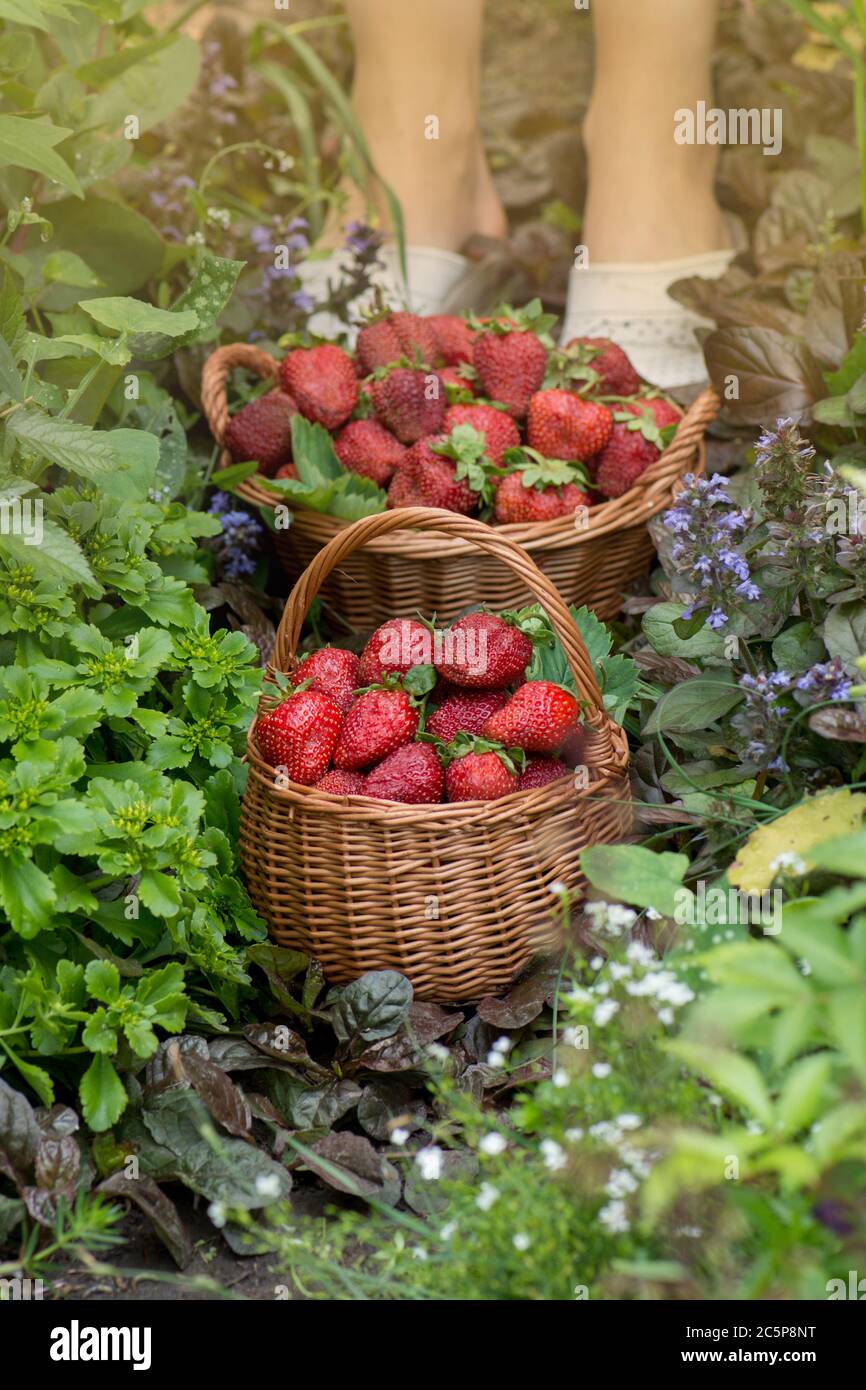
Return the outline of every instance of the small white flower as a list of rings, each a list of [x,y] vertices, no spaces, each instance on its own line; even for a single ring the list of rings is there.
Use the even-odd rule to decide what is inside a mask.
[[[512,1244],[517,1250],[522,1252],[527,1250],[531,1243],[530,1238],[525,1232],[517,1232],[512,1239]]]
[[[800,959],[797,963],[799,970],[803,976],[809,976],[812,972],[812,968],[810,962],[805,959]]]
[[[440,1231],[440,1239],[444,1241],[450,1241],[456,1233],[458,1229],[458,1224],[455,1220],[445,1224]]]
[[[397,1146],[404,1146],[409,1137],[409,1130],[398,1126],[391,1130],[390,1135],[391,1142]]]
[[[280,173],[285,173],[292,169],[295,161],[289,154],[281,153],[278,159],[278,169]]]
[[[599,1026],[604,1026],[612,1019],[619,1009],[619,1003],[615,1000],[606,1000],[597,1005],[593,1012],[592,1018],[594,1023]]]
[[[658,1011],[658,1019],[666,1026],[671,1026],[674,1022],[674,1014],[672,1009],[666,1006]]]
[[[783,852],[770,862],[770,870],[775,874],[785,870],[789,871],[793,876],[802,877],[807,871],[807,865],[800,856],[792,852]]]
[[[584,1035],[583,1030],[577,1027],[567,1027],[563,1030],[562,1037],[563,1044],[571,1047],[580,1048]]]
[[[213,1202],[208,1208],[208,1214],[213,1224],[220,1229],[226,1225],[227,1219],[227,1211],[225,1205],[220,1202]]]
[[[610,1064],[601,1062],[593,1064],[592,1073],[597,1079],[603,1079],[610,1075],[612,1069]]]
[[[611,961],[609,967],[610,978],[616,982],[630,978],[632,972],[631,967],[628,963],[624,963]]]
[[[609,1175],[604,1191],[612,1198],[622,1198],[635,1191],[639,1185],[631,1172],[626,1169],[613,1169]]]
[[[493,1156],[500,1154],[507,1148],[507,1140],[503,1134],[496,1132],[492,1132],[483,1136],[479,1143],[479,1148],[483,1153]]]
[[[563,1068],[558,1068],[553,1074],[551,1079],[554,1086],[558,1088],[563,1088],[569,1085],[570,1079],[569,1073]]]
[[[585,1132],[583,1128],[579,1127],[573,1127],[565,1130],[565,1137],[568,1142],[572,1143],[576,1143],[583,1139]]]
[[[476,1206],[483,1211],[488,1211],[494,1204],[499,1196],[499,1189],[489,1182],[483,1182],[476,1198]]]
[[[675,1234],[679,1236],[691,1239],[699,1239],[702,1235],[702,1228],[695,1226],[684,1226],[676,1229]]]
[[[593,993],[597,996],[604,997],[610,992],[610,984],[605,980],[598,980],[593,987]]]
[[[512,1039],[505,1035],[502,1035],[492,1043],[492,1050],[499,1053],[506,1054],[512,1049]]]
[[[626,949],[626,957],[633,963],[648,968],[656,962],[656,957],[654,952],[642,942],[638,941],[632,941]]]
[[[609,1233],[614,1234],[624,1233],[629,1230],[629,1224],[625,1204],[622,1200],[614,1199],[607,1203],[598,1213],[599,1222]]]
[[[418,1151],[415,1157],[415,1161],[420,1171],[422,1178],[429,1181],[437,1180],[441,1177],[443,1152],[438,1146],[431,1145]]]
[[[624,1130],[634,1130],[641,1127],[642,1121],[640,1116],[630,1112],[626,1112],[617,1117],[616,1122],[619,1127]]]
[[[255,1187],[257,1194],[267,1197],[275,1197],[279,1196],[281,1189],[279,1177],[274,1173],[269,1174],[259,1174],[255,1180]]]
[[[721,1096],[714,1092],[709,1092],[707,1098],[710,1104],[715,1107],[719,1107],[723,1104]]]
[[[746,1124],[747,1133],[748,1132],[755,1135],[759,1135],[764,1133],[763,1127],[755,1120],[749,1120]]]
[[[548,1138],[543,1140],[540,1145],[540,1150],[543,1156],[545,1166],[551,1171],[556,1172],[567,1165],[567,1156],[565,1151],[557,1141]]]
[[[438,1042],[433,1042],[428,1045],[426,1050],[428,1055],[432,1060],[440,1062],[446,1062],[450,1059],[448,1049]]]
[[[618,1150],[621,1161],[626,1164],[638,1178],[643,1179],[649,1176],[651,1165],[645,1152],[631,1145],[623,1143]]]
[[[413,1246],[411,1252],[414,1259],[421,1261],[426,1261],[428,1257],[427,1251],[420,1246]]]
[[[605,963],[605,958],[599,955],[595,955],[589,962],[591,969],[596,971],[602,969]]]
[[[563,895],[568,893],[567,887],[562,882],[556,881],[549,885],[548,892],[554,895]]]
[[[661,920],[662,914],[652,907],[651,906],[646,908],[645,913],[647,919],[652,921]]]
[[[205,242],[204,234],[200,231],[196,231],[187,235],[185,239],[187,245],[203,245]]]
[[[621,1136],[618,1126],[614,1123],[609,1121],[599,1121],[592,1125],[589,1130],[590,1135],[604,1143],[609,1144],[614,1144],[618,1142]]]
[[[487,1054],[486,1063],[490,1068],[504,1068],[506,1064],[506,1057],[500,1052],[492,1050]]]
[[[592,997],[589,991],[576,985],[565,997],[568,1002],[574,1004],[585,1004],[591,1002]]]

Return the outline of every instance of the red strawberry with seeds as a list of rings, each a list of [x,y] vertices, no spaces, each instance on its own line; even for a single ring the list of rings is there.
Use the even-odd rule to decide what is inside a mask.
[[[432,664],[433,657],[434,635],[426,625],[415,619],[391,619],[376,629],[367,642],[360,659],[358,685],[363,686],[381,683],[386,675],[405,675],[414,666]]]
[[[464,690],[449,696],[426,721],[426,731],[448,744],[461,732],[479,735],[487,719],[507,702],[507,695],[501,690]]]
[[[591,505],[589,494],[573,482],[556,485],[537,486],[528,482],[527,471],[518,470],[501,480],[496,491],[494,510],[495,519],[502,524],[508,524],[547,521],[574,513],[578,507]]]
[[[572,770],[566,762],[559,758],[535,757],[527,760],[526,766],[520,776],[519,789],[524,790],[538,788],[559,780],[563,777],[571,774]]]
[[[435,361],[438,351],[436,335],[428,320],[407,312],[394,312],[375,322],[365,325],[359,332],[355,350],[356,360],[364,376],[404,356],[413,362],[418,355],[423,363],[431,364]]]
[[[577,359],[589,365],[599,377],[598,388],[603,395],[631,396],[641,389],[641,379],[623,349],[611,340],[603,337],[576,337],[567,342],[565,351],[570,357],[576,349]]]
[[[293,675],[293,682],[297,684],[310,680],[310,689],[319,690],[330,696],[344,713],[354,704],[355,692],[362,683],[359,677],[359,660],[356,654],[343,649],[331,647],[324,647],[302,658]]]
[[[314,784],[316,789],[328,792],[334,796],[365,795],[365,778],[362,773],[346,771],[332,770]]]
[[[334,449],[343,467],[361,476],[367,477],[381,487],[387,486],[394,472],[402,463],[406,454],[406,448],[388,431],[374,419],[361,419],[347,422],[334,441]]]
[[[475,405],[458,403],[449,407],[446,413],[444,427],[448,432],[460,425],[469,425],[485,439],[486,452],[496,466],[501,466],[503,456],[506,450],[520,446],[520,435],[518,427],[510,415],[491,406],[481,404]]]
[[[331,431],[336,430],[351,414],[358,401],[358,383],[351,357],[333,343],[307,348],[297,348],[289,352],[281,365],[281,376],[285,388],[294,399],[301,414]]]
[[[296,479],[299,477],[296,466],[292,463],[287,463],[278,468],[274,476],[276,478],[292,478]]]
[[[447,797],[449,802],[472,800],[495,800],[517,790],[519,781],[516,771],[510,770],[497,752],[470,752],[450,763],[445,774]]]
[[[661,396],[634,402],[625,402],[614,410],[614,425],[610,440],[595,462],[597,469],[595,481],[599,491],[607,498],[619,497],[629,490],[646,470],[660,455],[665,445],[660,430],[679,421],[681,413]]]
[[[411,505],[440,508],[465,515],[469,514],[479,505],[479,493],[470,486],[469,482],[458,477],[458,466],[456,462],[434,450],[433,445],[448,445],[450,436],[442,435],[419,440],[408,450],[403,464],[395,476],[388,493],[387,505],[390,510],[398,506]]]
[[[613,418],[609,409],[599,402],[584,399],[567,390],[549,389],[537,392],[530,400],[527,423],[527,437],[529,445],[547,458],[566,460],[585,460],[600,452],[608,442],[613,428]]]
[[[370,384],[369,390],[377,418],[403,444],[412,444],[421,438],[439,432],[443,422],[446,408],[445,389],[437,373],[396,366]]]
[[[284,767],[291,781],[309,786],[323,777],[342,731],[343,715],[337,703],[322,691],[307,689],[290,695],[272,711],[261,716],[256,725],[256,739],[264,760],[274,767]]]
[[[412,743],[403,745],[387,756],[366,775],[364,795],[409,804],[439,803],[442,799],[445,783],[445,776],[439,757],[430,743]]]
[[[472,360],[473,334],[466,320],[453,315],[434,315],[428,317],[426,321],[432,330],[435,339],[438,357],[446,367],[455,367]]]
[[[493,614],[480,612],[470,614],[456,621],[441,637],[434,664],[440,676],[460,687],[494,690],[504,688],[523,675],[533,651],[532,641],[516,627]]]
[[[256,460],[259,464],[259,471],[266,476],[273,476],[292,460],[291,417],[299,410],[292,397],[282,390],[274,390],[246,404],[231,418],[225,430],[224,443],[235,461]]]
[[[520,747],[529,752],[550,753],[558,749],[578,720],[579,710],[576,698],[562,687],[548,681],[529,681],[518,688],[506,705],[490,717],[483,729],[483,736],[507,745]]]
[[[373,690],[360,695],[346,715],[333,755],[334,768],[355,771],[369,767],[402,745],[411,741],[417,731],[419,716],[406,692],[395,690]]]
[[[492,399],[502,402],[515,417],[520,418],[526,415],[532,395],[542,386],[547,364],[547,351],[535,333],[515,330],[508,332],[489,331],[478,335],[473,348],[473,362],[485,394]]]

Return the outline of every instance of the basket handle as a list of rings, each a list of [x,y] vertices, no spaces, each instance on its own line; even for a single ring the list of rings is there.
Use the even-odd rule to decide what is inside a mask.
[[[545,610],[561,643],[576,683],[577,695],[600,711],[603,707],[601,694],[583,639],[566,605],[556,588],[521,547],[492,528],[476,520],[442,509],[407,507],[366,517],[347,527],[318,552],[294,587],[286,603],[277,634],[272,659],[274,666],[285,673],[289,669],[310,604],[331,572],[350,554],[370,540],[396,529],[433,531],[464,540],[498,559],[518,576]]]
[[[252,345],[239,342],[220,347],[209,356],[203,369],[201,385],[201,399],[204,412],[213,437],[222,447],[229,416],[226,386],[232,370],[241,367],[264,379],[276,380],[278,375],[278,363],[271,355]]]

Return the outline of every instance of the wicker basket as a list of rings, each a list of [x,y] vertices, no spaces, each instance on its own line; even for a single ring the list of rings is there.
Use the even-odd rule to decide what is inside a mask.
[[[288,671],[309,605],[336,566],[353,553],[400,526],[462,541],[505,569],[543,605],[559,637],[585,706],[585,774],[493,801],[414,806],[354,796],[338,797],[293,783],[280,790],[256,746],[254,723],[248,742],[249,775],[240,824],[241,858],[251,897],[278,944],[298,948],[319,959],[329,982],[344,983],[371,969],[394,968],[409,976],[418,998],[456,1002],[503,990],[533,953],[557,946],[557,900],[549,889],[557,882],[579,897],[584,884],[579,867],[580,851],[591,843],[620,841],[631,827],[626,734],[603,712],[598,686],[579,632],[557,590],[510,538],[480,522],[440,510],[410,508],[366,518],[343,529],[314,559],[289,596],[277,636],[272,666]]]
[[[528,552],[569,604],[586,604],[606,620],[617,615],[628,586],[648,568],[654,551],[645,523],[670,503],[679,478],[688,470],[701,471],[704,465],[703,433],[719,409],[719,399],[711,388],[700,394],[683,418],[672,444],[625,495],[589,509],[588,524],[577,530],[573,515],[542,523],[508,524],[493,528]],[[498,565],[490,555],[478,553],[463,537],[416,536],[405,529],[373,539],[363,550],[348,553],[323,587],[322,596],[355,630],[370,630],[388,618],[434,612],[441,622],[451,622],[471,601],[467,596],[483,591],[498,609],[518,607],[528,599],[520,575]],[[218,349],[206,362],[202,382],[202,403],[214,437],[221,445],[228,420],[226,381],[233,368],[240,367],[276,382],[278,365],[273,357],[250,345],[234,344]],[[322,548],[350,524],[307,509],[286,497],[293,514],[292,526],[276,533],[277,550],[286,571],[294,582]],[[247,501],[273,509],[280,500],[254,476],[239,486],[238,491]]]

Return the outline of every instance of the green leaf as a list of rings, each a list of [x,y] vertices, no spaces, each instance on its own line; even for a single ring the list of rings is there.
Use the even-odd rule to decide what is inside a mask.
[[[90,124],[107,128],[120,139],[123,121],[131,112],[137,116],[140,130],[144,132],[159,124],[169,116],[191,95],[197,84],[200,65],[200,47],[190,36],[174,34],[169,44],[140,45],[146,50],[136,62],[117,75],[93,100],[89,115]],[[136,49],[129,49],[130,55],[136,54]],[[84,69],[93,72],[93,64]]]
[[[815,403],[812,410],[813,417],[817,422],[832,426],[850,428],[855,427],[858,422],[854,409],[845,396],[826,398]]]
[[[60,250],[50,254],[42,264],[42,275],[46,281],[59,283],[77,288],[95,288],[101,284],[99,277],[94,273],[82,258],[75,253],[67,250]]]
[[[29,170],[42,175],[83,199],[83,190],[73,171],[63,158],[53,148],[74,133],[69,129],[61,128],[44,121],[0,113],[0,163]]]
[[[198,326],[198,315],[191,310],[178,311],[161,309],[129,296],[114,296],[82,300],[82,309],[99,324],[124,335],[157,333],[175,338],[191,332]]]
[[[720,676],[698,677],[685,681],[662,695],[642,729],[645,736],[662,732],[687,732],[703,730],[727,713],[743,700],[745,693],[729,680]]]
[[[756,1065],[748,1059],[728,1050],[680,1040],[671,1040],[663,1044],[663,1049],[676,1057],[732,1102],[748,1111],[764,1128],[770,1128],[773,1122],[773,1108],[765,1083]]]
[[[0,857],[0,899],[12,926],[18,933],[26,938],[32,937],[51,924],[56,893],[51,878],[29,859],[19,847],[13,847]]]
[[[159,274],[163,260],[165,245],[153,226],[145,217],[118,202],[89,193],[85,201],[70,199],[52,205],[51,211],[56,243],[82,257],[107,288],[108,293],[121,295],[131,293]]]
[[[392,1036],[403,1023],[413,999],[412,986],[403,974],[393,970],[369,971],[342,989],[332,1012],[332,1023],[337,1037],[344,1042],[357,1038],[370,1041]]]
[[[666,917],[673,917],[687,908],[694,895],[681,884],[689,863],[687,855],[669,852],[657,853],[638,845],[596,845],[584,850],[581,855],[581,869],[593,886],[613,898],[641,907],[650,907]]]
[[[112,1063],[106,1055],[98,1054],[81,1079],[79,1093],[84,1117],[91,1130],[101,1132],[110,1128],[120,1117],[127,1105],[127,1095],[122,1083]]]
[[[95,479],[108,474],[117,464],[116,451],[109,432],[96,431],[87,426],[63,419],[56,419],[36,409],[26,407],[13,411],[7,419],[7,431],[23,446],[62,468],[90,479]]]
[[[181,896],[179,886],[176,879],[163,872],[153,869],[146,869],[142,874],[139,886],[139,893],[142,903],[158,917],[175,917],[181,906]]]
[[[85,972],[85,980],[90,996],[106,1004],[114,1003],[120,995],[120,977],[116,966],[107,960],[94,960],[89,963]]]
[[[674,625],[682,616],[686,606],[671,602],[657,604],[644,615],[642,626],[644,634],[656,652],[664,656],[674,656],[690,659],[724,655],[724,638],[718,633],[707,627],[705,622],[693,636],[684,638],[677,635]]]
[[[828,1014],[831,1031],[839,1048],[862,1082],[866,1082],[866,994],[861,986],[834,991],[828,1003]]]
[[[785,1135],[793,1135],[810,1126],[817,1116],[825,1099],[832,1070],[832,1057],[827,1053],[820,1053],[797,1061],[790,1069],[776,1104],[776,1129]]]

